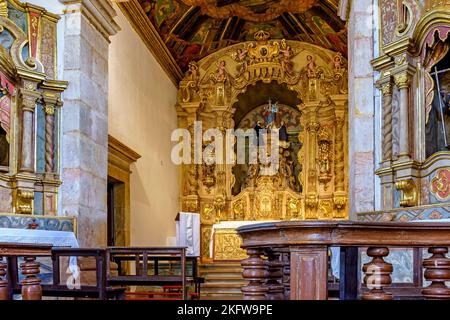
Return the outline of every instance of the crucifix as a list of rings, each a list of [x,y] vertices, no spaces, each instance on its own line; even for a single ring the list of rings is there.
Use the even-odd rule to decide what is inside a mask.
[[[450,146],[448,145],[447,136],[444,119],[444,108],[445,108],[448,101],[444,101],[447,102],[444,104],[440,86],[439,74],[450,71],[450,68],[448,69],[438,71],[437,67],[435,67],[435,71],[431,75],[435,75],[436,87],[438,92],[439,106],[440,115],[442,120],[442,127],[444,138],[444,144],[448,150]]]

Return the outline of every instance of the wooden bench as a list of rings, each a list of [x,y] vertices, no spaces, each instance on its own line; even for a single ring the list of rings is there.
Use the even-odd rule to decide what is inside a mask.
[[[159,296],[164,296],[167,298],[179,297],[185,301],[188,297],[188,292],[187,287],[189,282],[194,283],[196,292],[200,287],[200,280],[197,274],[197,259],[186,257],[186,247],[144,247],[140,248],[124,247],[108,247],[108,253],[109,257],[108,261],[116,262],[119,266],[119,276],[112,276],[108,278],[108,283],[112,285],[161,286],[178,286],[181,292],[170,295],[165,295],[164,292],[157,292]],[[180,274],[161,274],[159,268],[161,261],[171,262],[175,262],[179,263],[180,269]],[[134,262],[134,274],[130,274],[126,273],[122,265],[125,261],[129,265]],[[193,271],[193,275],[188,280],[186,268],[188,260],[192,263]],[[141,294],[141,297],[155,295],[155,292],[151,293]],[[134,294],[128,292],[129,296]]]

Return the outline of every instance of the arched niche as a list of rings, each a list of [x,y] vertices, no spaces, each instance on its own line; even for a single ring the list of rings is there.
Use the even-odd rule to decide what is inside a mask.
[[[264,94],[279,90],[289,95],[288,102],[290,108],[295,108],[301,116],[301,129],[295,140],[303,145],[296,156],[301,172],[297,175],[302,184],[302,190],[294,190],[285,184],[275,184],[269,179],[257,178],[258,182],[237,195],[232,192],[236,177],[233,173],[234,164],[219,164],[209,165],[189,163],[182,166],[180,195],[182,210],[201,213],[202,229],[202,256],[209,256],[209,241],[213,224],[222,221],[235,220],[300,219],[340,219],[348,217],[348,186],[347,175],[348,161],[347,62],[342,55],[311,44],[296,41],[270,40],[265,32],[257,32],[255,40],[226,47],[197,62],[191,62],[184,79],[180,82],[177,107],[179,127],[188,129],[193,134],[195,121],[201,121],[203,130],[216,127],[223,132],[235,128],[245,115],[253,109],[260,107],[270,98]]]

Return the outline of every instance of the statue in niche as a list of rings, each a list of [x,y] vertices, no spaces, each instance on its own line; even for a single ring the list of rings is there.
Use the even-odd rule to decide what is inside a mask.
[[[7,139],[7,135],[6,131],[2,128],[0,126],[0,166],[4,167],[8,167],[9,165],[9,143]]]
[[[438,42],[426,58],[425,62],[425,66],[435,64],[435,67],[428,67],[429,73],[429,78],[427,79],[431,84],[433,90],[430,89],[428,96],[430,98],[426,108],[427,113],[426,132],[426,156],[428,157],[437,152],[450,149],[450,138],[449,134],[450,130],[450,79],[449,42]]]

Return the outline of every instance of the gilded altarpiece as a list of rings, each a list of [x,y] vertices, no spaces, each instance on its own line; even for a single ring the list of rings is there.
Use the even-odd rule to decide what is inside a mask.
[[[382,98],[381,108],[382,112],[381,162],[377,171],[381,179],[382,212],[362,214],[360,219],[375,220],[403,220],[447,218],[450,203],[447,194],[450,184],[447,175],[450,164],[449,106],[450,88],[450,57],[449,53],[450,43],[450,1],[430,0],[380,0],[380,56],[372,62],[375,70],[380,72],[378,83]]]
[[[15,0],[1,0],[0,5],[0,77],[1,81],[0,110],[1,135],[2,145],[1,152],[2,164],[0,168],[0,213],[6,215],[2,219],[2,227],[14,227],[14,216],[23,219],[36,215],[36,221],[41,221],[37,218],[44,215],[57,216],[57,207],[58,189],[61,183],[59,175],[59,150],[61,94],[67,86],[66,82],[57,80],[56,41],[56,27],[59,17],[48,12],[44,9],[27,3],[23,4]]]
[[[243,103],[244,97],[254,88],[265,87],[281,87],[295,97],[296,104],[280,105],[277,124],[287,123],[288,139],[280,145],[280,166],[272,175],[263,175],[261,167],[251,165],[240,171],[236,169],[237,163],[213,164],[182,164],[181,196],[182,211],[201,212],[202,261],[219,260],[234,260],[242,258],[240,239],[232,227],[216,228],[217,224],[223,222],[242,221],[348,219],[348,190],[347,171],[348,129],[347,62],[341,54],[310,44],[296,41],[270,40],[268,33],[261,31],[255,34],[255,40],[230,46],[189,65],[189,69],[180,85],[177,107],[179,126],[190,130],[193,137],[195,121],[202,121],[202,131],[212,128],[218,128],[225,134],[226,129],[253,128],[266,103],[251,105]]]

